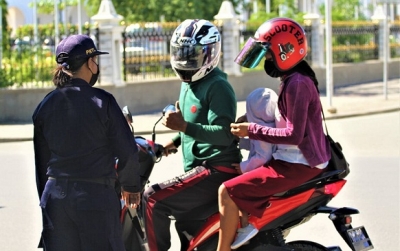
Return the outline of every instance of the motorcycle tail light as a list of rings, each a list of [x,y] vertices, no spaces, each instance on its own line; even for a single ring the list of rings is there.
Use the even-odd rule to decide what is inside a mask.
[[[325,194],[329,194],[333,196],[334,198],[337,195],[342,188],[346,182],[346,180],[342,180],[329,184],[325,185]]]

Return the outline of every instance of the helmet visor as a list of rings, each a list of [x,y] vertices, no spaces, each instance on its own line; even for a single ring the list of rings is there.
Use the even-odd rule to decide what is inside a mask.
[[[262,43],[258,41],[251,37],[247,40],[247,41],[242,49],[234,61],[238,64],[244,67],[249,68],[255,68],[260,62],[265,55],[268,50],[268,47],[263,45]]]
[[[175,68],[181,70],[198,70],[203,66],[208,64],[212,62],[214,58],[218,55],[220,43],[213,43],[215,44],[203,45],[199,45],[179,46],[171,45],[171,49],[170,53],[171,57],[171,65]]]

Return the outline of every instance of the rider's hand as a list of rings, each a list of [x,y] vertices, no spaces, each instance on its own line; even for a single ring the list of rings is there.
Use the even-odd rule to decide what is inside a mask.
[[[167,156],[170,154],[170,153],[172,149],[176,149],[177,148],[174,144],[172,140],[167,143],[168,144],[163,145],[164,150],[164,154],[162,155]]]
[[[235,123],[239,123],[248,122],[247,119],[247,117],[245,113],[244,115],[240,116],[236,121]]]
[[[238,173],[238,174],[242,174],[244,172],[241,171],[240,164],[238,163],[233,163],[232,165],[236,170]]]
[[[125,202],[125,206],[127,207],[136,208],[139,206],[140,202],[140,192],[136,193],[132,193],[128,192],[122,190],[121,194],[122,198]]]
[[[248,125],[249,127],[250,123],[238,123],[240,124],[235,123],[231,123],[230,128],[231,126],[231,133],[234,135],[242,138],[248,136]]]
[[[167,112],[163,117],[162,122],[162,124],[172,130],[176,130],[178,131],[185,132],[186,131],[187,123],[184,119],[180,110],[179,105],[179,100],[178,102],[177,100],[175,106],[176,110],[175,112],[171,111]]]

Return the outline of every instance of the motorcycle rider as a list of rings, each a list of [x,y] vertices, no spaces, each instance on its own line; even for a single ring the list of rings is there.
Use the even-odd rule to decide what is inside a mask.
[[[218,251],[230,251],[238,223],[239,208],[257,217],[261,217],[264,211],[269,205],[269,196],[295,187],[315,177],[324,171],[330,158],[330,150],[329,143],[324,133],[322,123],[322,111],[318,88],[318,82],[312,69],[304,59],[307,53],[307,40],[303,28],[296,22],[288,18],[274,18],[263,23],[256,32],[254,38],[249,38],[244,47],[235,60],[240,65],[248,67],[255,67],[265,55],[264,69],[269,76],[281,79],[281,85],[278,97],[278,106],[282,119],[278,120],[275,128],[252,123],[232,123],[231,132],[237,136],[266,141],[277,145],[277,149],[273,154],[273,159],[261,167],[223,183],[219,190],[220,230],[219,236]],[[245,243],[251,236],[246,237],[246,233],[240,233],[244,235],[240,243],[235,242],[236,248]]]
[[[225,181],[238,175],[232,164],[241,162],[240,152],[234,137],[230,132],[230,124],[235,121],[236,113],[236,97],[233,89],[227,80],[227,75],[218,68],[218,64],[221,50],[221,37],[217,27],[207,20],[189,19],[183,22],[176,28],[171,39],[171,65],[176,74],[182,81],[179,99],[176,103],[176,111],[166,113],[162,122],[166,127],[180,132],[172,140],[164,145],[167,155],[169,150],[182,146],[183,164],[185,173],[180,176],[158,184],[154,184],[145,191],[143,197],[143,210],[146,234],[150,251],[167,251],[170,247],[170,216],[175,218],[177,228],[187,220],[203,219],[208,216],[207,209],[216,207],[218,202],[218,187]],[[182,243],[181,250],[185,250],[185,243]],[[177,229],[182,241],[182,233]]]
[[[57,67],[54,72],[53,81],[56,88],[47,95],[40,103],[33,114],[35,163],[36,167],[36,182],[42,210],[43,224],[42,238],[40,245],[46,250],[64,251],[77,250],[125,250],[122,238],[122,227],[119,219],[120,203],[115,188],[117,178],[122,187],[121,195],[127,206],[135,207],[139,204],[141,187],[139,177],[138,149],[131,131],[114,97],[106,91],[93,87],[99,77],[98,55],[109,54],[98,50],[91,38],[85,35],[72,35],[59,42],[56,51]],[[115,157],[119,159],[117,168],[115,168]]]

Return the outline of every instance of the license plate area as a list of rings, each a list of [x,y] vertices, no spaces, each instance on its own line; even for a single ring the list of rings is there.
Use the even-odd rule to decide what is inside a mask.
[[[348,237],[355,251],[363,251],[370,250],[374,248],[372,243],[367,233],[365,228],[362,226],[356,228],[348,229],[347,232]]]

